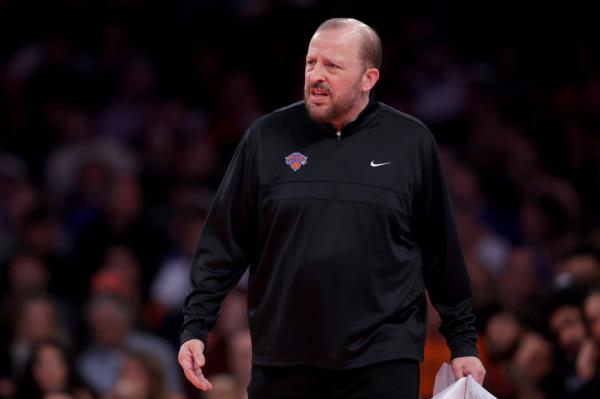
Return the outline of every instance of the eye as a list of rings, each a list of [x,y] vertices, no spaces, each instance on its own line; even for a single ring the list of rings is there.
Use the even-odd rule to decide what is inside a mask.
[[[314,59],[310,59],[306,61],[306,65],[311,66],[315,64],[315,60]]]
[[[327,67],[332,69],[336,69],[340,67],[336,64],[330,62],[326,64]]]

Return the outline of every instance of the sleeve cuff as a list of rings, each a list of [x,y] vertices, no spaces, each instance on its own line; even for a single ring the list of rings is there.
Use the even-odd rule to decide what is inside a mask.
[[[194,328],[189,325],[180,333],[180,343],[181,345],[187,341],[193,339],[197,339],[201,340],[204,344],[204,349],[206,352],[207,346],[207,337],[208,333],[200,328]]]
[[[474,356],[479,358],[480,356],[479,352],[477,348],[469,346],[470,347],[460,347],[452,349],[451,350],[451,359],[468,356]]]

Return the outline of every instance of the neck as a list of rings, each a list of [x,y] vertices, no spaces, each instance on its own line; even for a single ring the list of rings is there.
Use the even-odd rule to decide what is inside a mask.
[[[357,119],[360,114],[367,106],[369,102],[369,91],[368,93],[363,94],[360,99],[356,102],[355,106],[347,113],[343,116],[337,119],[330,122],[331,125],[338,131],[339,131],[345,126]]]

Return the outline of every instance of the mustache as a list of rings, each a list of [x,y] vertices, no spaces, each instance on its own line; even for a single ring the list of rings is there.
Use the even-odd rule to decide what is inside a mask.
[[[328,92],[326,93],[330,93],[330,88],[325,83],[321,82],[315,82],[315,83],[308,85],[307,86],[307,90],[316,89],[324,90]]]

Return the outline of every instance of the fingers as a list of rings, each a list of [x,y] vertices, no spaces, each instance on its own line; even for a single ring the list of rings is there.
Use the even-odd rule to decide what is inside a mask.
[[[469,365],[463,367],[463,376],[464,376],[470,375],[482,386],[485,375],[485,370],[482,366],[476,365]]]
[[[208,390],[212,389],[212,384],[204,376],[201,369],[205,364],[205,358],[203,354],[204,345],[200,340],[194,339],[184,343],[181,347],[178,358],[179,363],[182,368],[187,379],[196,387],[202,390]]]
[[[453,373],[456,379],[459,379],[465,376],[470,375],[480,384],[482,384],[485,376],[485,369],[483,365],[479,359],[474,357],[467,357],[463,358],[457,358],[453,360],[451,365]]]
[[[186,377],[193,385],[199,389],[206,391],[212,389],[213,387],[209,380],[205,378],[202,373],[201,369],[198,368],[194,370],[193,368],[184,368],[184,373]]]
[[[203,345],[191,345],[190,348],[190,353],[191,353],[194,360],[194,366],[198,368],[203,367],[205,364],[205,358],[203,354]]]
[[[452,365],[452,369],[454,376],[456,379],[457,380],[465,376],[463,373],[463,367],[461,366],[457,366],[453,361]]]
[[[470,373],[475,380],[481,385],[483,384],[483,382],[485,375],[485,370],[481,368],[477,368],[471,372]]]
[[[467,367],[467,366],[464,362],[460,361],[453,361],[451,365],[454,375],[457,380],[468,375],[469,373]]]

